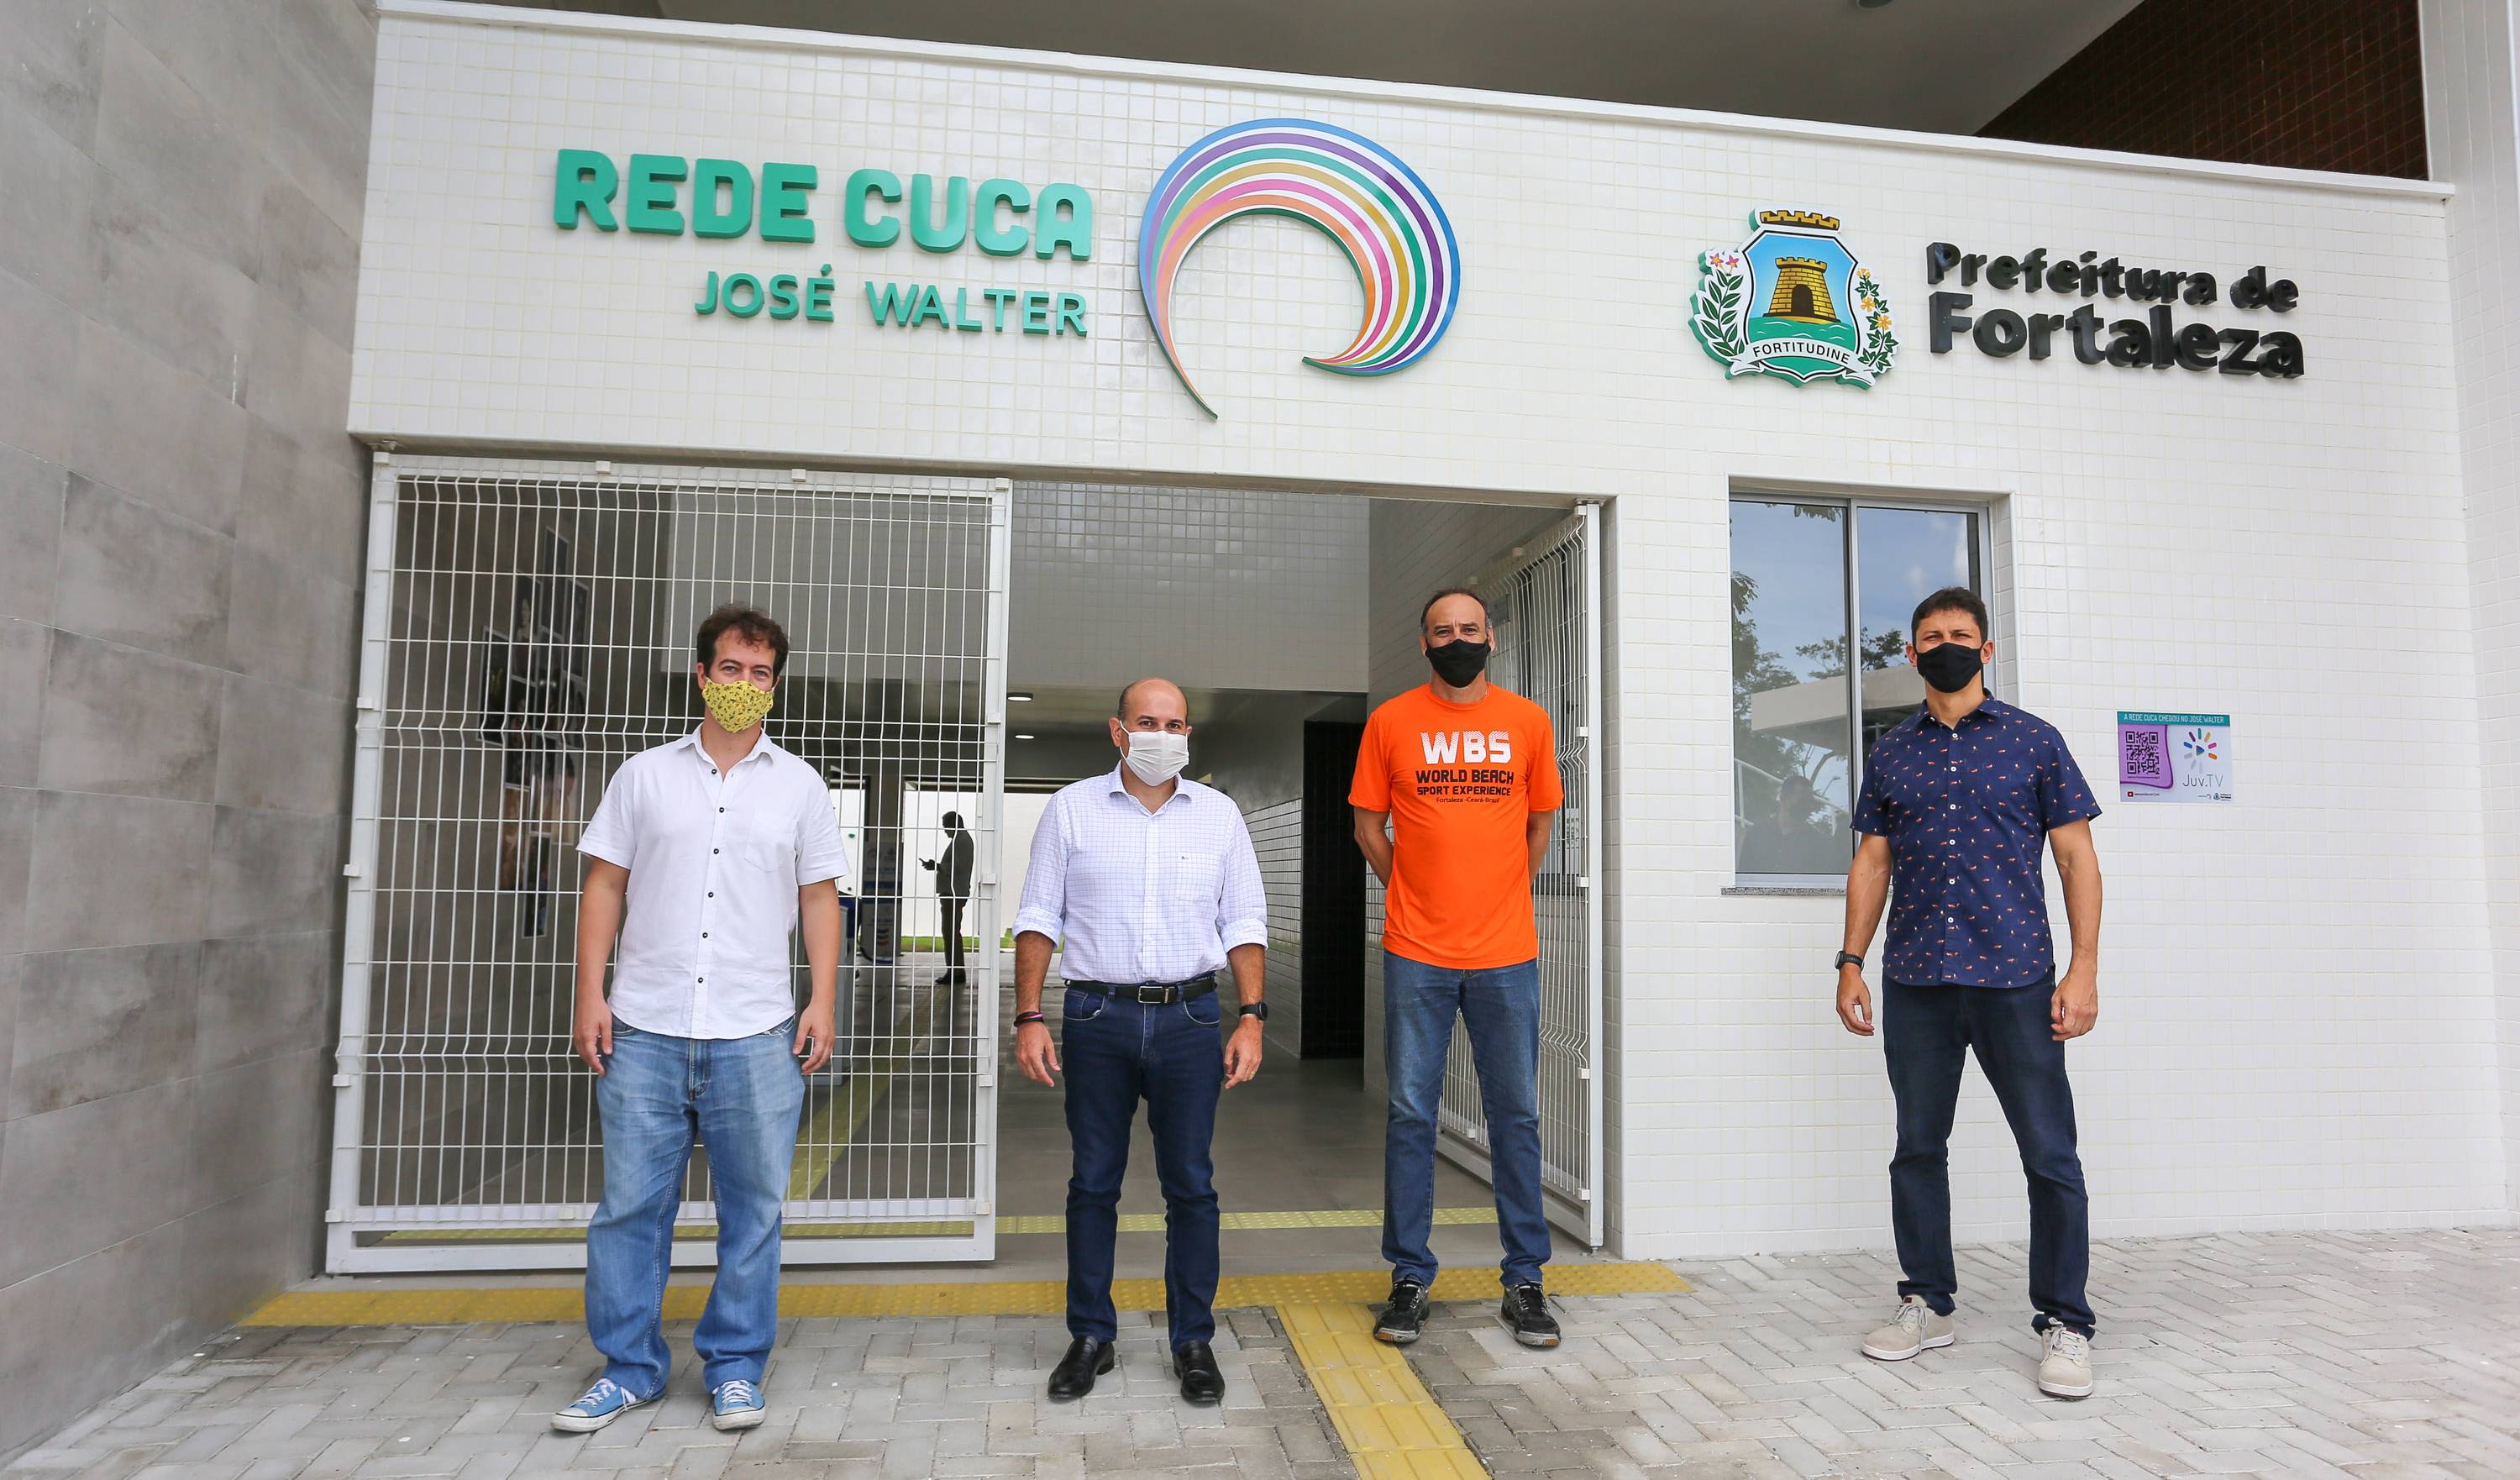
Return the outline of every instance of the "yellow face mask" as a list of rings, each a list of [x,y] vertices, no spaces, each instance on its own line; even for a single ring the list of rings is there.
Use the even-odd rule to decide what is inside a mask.
[[[708,713],[724,731],[731,735],[739,735],[751,729],[765,718],[773,706],[774,695],[745,682],[712,682],[703,680],[701,684],[702,697]]]

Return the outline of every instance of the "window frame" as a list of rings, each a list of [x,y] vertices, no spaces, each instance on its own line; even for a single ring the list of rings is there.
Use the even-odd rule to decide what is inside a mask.
[[[1848,639],[1847,699],[1849,704],[1849,826],[1866,778],[1867,748],[1864,743],[1860,616],[1861,516],[1864,510],[1955,514],[1971,519],[1975,590],[1989,607],[1989,640],[2002,623],[1989,588],[1994,583],[1994,503],[1958,496],[1910,496],[1877,492],[1822,491],[1787,485],[1736,483],[1728,492],[1728,579],[1733,568],[1730,530],[1732,506],[1739,503],[1823,505],[1846,509],[1842,545],[1843,630]],[[1845,874],[1748,873],[1740,869],[1738,837],[1735,838],[1732,889],[1738,892],[1844,892]],[[1732,736],[1728,736],[1728,772],[1739,763]],[[1989,694],[1996,689],[1998,664],[1990,662],[1986,671]],[[1728,774],[1728,793],[1735,784]]]

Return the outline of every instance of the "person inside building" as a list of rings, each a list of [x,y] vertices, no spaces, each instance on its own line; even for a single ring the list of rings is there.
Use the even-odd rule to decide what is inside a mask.
[[[1775,870],[1786,874],[1834,875],[1847,861],[1846,840],[1838,823],[1842,815],[1822,802],[1811,778],[1798,771],[1787,774],[1779,784],[1775,818],[1768,841]]]
[[[933,874],[939,904],[940,927],[946,968],[936,979],[935,985],[962,985],[966,980],[963,922],[970,891],[974,845],[959,812],[948,811],[941,820],[948,841],[937,859],[922,859],[922,866]]]
[[[1973,1053],[2011,1126],[2028,1184],[2030,1207],[2029,1293],[2046,1351],[2036,1378],[2043,1393],[2072,1400],[2093,1391],[2088,1206],[2064,1046],[2094,1026],[2102,885],[2089,824],[2101,810],[2057,730],[1987,695],[1982,667],[1995,655],[1984,603],[1965,588],[1931,594],[1913,611],[1909,656],[1928,686],[1923,706],[1870,747],[1854,821],[1861,839],[1847,876],[1844,945],[1837,959],[1837,1012],[1849,1032],[1881,1037],[1897,1110],[1897,1145],[1890,1168],[1893,1228],[1903,1274],[1895,1317],[1861,1342],[1865,1356],[1894,1362],[1954,1343],[1956,1290],[1947,1151],[1965,1054]],[[2064,890],[2073,953],[2060,979],[2055,972],[2042,868],[2043,845],[2053,854]],[[1878,1025],[1863,965],[1887,897],[1889,917]]]
[[[1383,978],[1387,1109],[1383,1254],[1395,1280],[1373,1334],[1401,1345],[1419,1338],[1438,1268],[1430,1246],[1436,1128],[1445,1064],[1457,1016],[1467,1028],[1485,1118],[1502,1245],[1503,1321],[1526,1347],[1554,1347],[1561,1336],[1541,1280],[1552,1248],[1544,1209],[1537,1098],[1540,1004],[1539,948],[1532,890],[1563,797],[1552,721],[1541,706],[1491,682],[1484,671],[1494,647],[1488,611],[1478,595],[1457,587],[1437,593],[1421,609],[1419,643],[1433,673],[1429,683],[1385,701],[1368,718],[1350,794],[1359,844],[1385,889]]]
[[[588,1232],[585,1302],[590,1336],[608,1363],[601,1380],[550,1421],[562,1431],[590,1432],[661,1396],[671,1365],[660,1323],[674,1223],[695,1140],[705,1146],[718,1229],[716,1276],[693,1339],[718,1429],[750,1428],[764,1419],[763,1371],[777,1331],[782,1222],[807,1077],[832,1055],[842,928],[835,880],[846,862],[828,788],[816,768],[768,740],[764,727],[790,646],[780,625],[758,609],[728,605],[698,625],[694,677],[705,715],[692,734],[630,757],[614,775],[578,845],[588,859],[577,931],[573,1048],[595,1075],[604,1157],[604,1191]],[[801,1011],[792,1001],[790,940],[801,923],[811,995]]]
[[[1184,1400],[1202,1406],[1222,1401],[1226,1382],[1212,1350],[1220,1220],[1210,1148],[1221,1090],[1249,1081],[1262,1060],[1266,903],[1255,852],[1239,809],[1226,794],[1183,777],[1192,728],[1184,692],[1160,678],[1127,686],[1107,729],[1121,756],[1114,769],[1056,792],[1037,825],[1016,921],[1015,1054],[1021,1071],[1044,1086],[1065,1072],[1064,1112],[1073,1151],[1066,1214],[1068,1349],[1048,1379],[1053,1401],[1079,1399],[1116,1365],[1117,1318],[1111,1292],[1120,1195],[1138,1104],[1145,1102],[1166,1210],[1165,1291],[1172,1365]],[[1054,949],[1062,951],[1063,1004],[1060,1039],[1055,1044],[1040,1006]],[[1219,999],[1217,973],[1230,965],[1239,1006],[1229,1015]]]

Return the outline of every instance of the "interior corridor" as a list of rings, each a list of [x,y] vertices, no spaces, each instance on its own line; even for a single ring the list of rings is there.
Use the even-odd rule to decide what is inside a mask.
[[[1258,1076],[1222,1097],[1213,1145],[1215,1177],[1225,1223],[1220,1248],[1225,1275],[1295,1274],[1379,1268],[1383,1117],[1380,1097],[1367,1091],[1356,1059],[1307,1059],[1268,1051]],[[1026,1079],[1014,1063],[1008,1034],[1001,1051],[998,1259],[987,1268],[995,1279],[1064,1278],[1063,1214],[1071,1149],[1059,1091]],[[1485,1184],[1439,1156],[1436,1165],[1437,1223],[1430,1245],[1447,1270],[1494,1269],[1499,1252],[1492,1197]],[[1160,1278],[1163,1258],[1162,1209],[1150,1139],[1142,1110],[1135,1131],[1121,1204],[1118,1278]],[[1057,1033],[1061,998],[1055,959],[1043,1009]],[[1559,1263],[1589,1258],[1576,1239],[1552,1230]],[[1012,1012],[1012,958],[1005,957],[1004,1022]]]

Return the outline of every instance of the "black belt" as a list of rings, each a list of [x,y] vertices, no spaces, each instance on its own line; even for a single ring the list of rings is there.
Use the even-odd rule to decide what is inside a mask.
[[[1113,983],[1069,979],[1063,983],[1068,990],[1080,990],[1113,998],[1131,999],[1142,1005],[1163,1005],[1193,1000],[1213,993],[1217,986],[1215,974],[1210,974],[1176,982]]]

